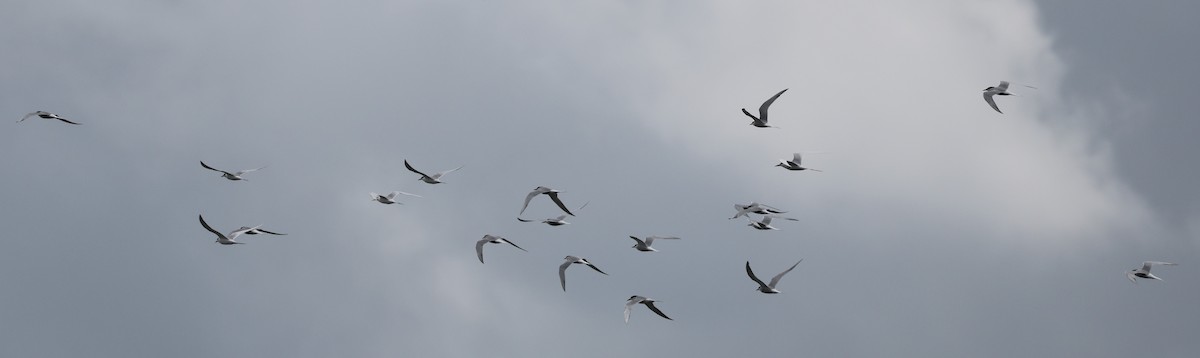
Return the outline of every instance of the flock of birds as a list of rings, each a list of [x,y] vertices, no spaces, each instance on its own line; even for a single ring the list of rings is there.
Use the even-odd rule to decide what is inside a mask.
[[[575,215],[560,198],[561,191],[539,185],[526,195],[517,219],[522,222],[538,222],[553,226],[567,225],[566,217]],[[758,230],[779,230],[771,225],[772,219],[796,221],[798,219],[782,216],[786,211],[764,204],[752,202],[748,204],[734,204],[735,214],[730,220],[745,216],[749,226]],[[199,220],[202,227],[217,237],[215,242],[224,245],[244,244],[236,239],[242,235],[287,235],[262,229],[261,225],[252,227],[243,226],[224,234],[216,230],[200,215]],[[565,213],[555,218],[536,220],[521,218],[531,201],[544,194]],[[759,286],[757,290],[768,295],[780,293],[777,287],[781,279],[799,265],[801,259],[787,269],[773,276],[769,282],[762,281],[753,271],[748,260],[745,265],[746,275]],[[752,120],[751,125],[760,128],[780,128],[768,124],[768,108],[788,89],[783,89],[762,103],[756,117],[743,107],[742,112]],[[625,302],[624,319],[628,323],[631,310],[640,303],[662,318],[672,320],[655,305],[658,300],[634,294]],[[566,270],[576,264],[584,265],[601,274],[608,275],[593,263],[582,257],[567,255],[558,269],[561,288],[566,292]],[[1141,267],[1127,272],[1127,278],[1132,282],[1137,283],[1136,279],[1163,280],[1150,272],[1152,266],[1172,266],[1177,264],[1158,261],[1144,261]],[[488,244],[507,244],[517,249],[528,252],[509,239],[499,236],[486,234],[474,244],[479,262],[484,263],[484,247]],[[998,86],[984,88],[983,97],[986,103],[997,112],[1002,113],[995,101],[994,96],[1009,96],[1014,94],[1008,92],[1009,82],[1002,80]],[[659,236],[648,236],[644,238],[629,236],[636,243],[631,247],[640,252],[658,252],[652,245],[657,240],[679,240],[679,237]],[[429,184],[441,184],[444,176],[463,167],[459,167],[431,174],[417,170],[405,159],[404,164],[409,171],[420,175],[419,180]],[[244,181],[246,174],[263,169],[263,167],[232,172],[215,168],[201,161],[202,168],[222,173],[221,177],[231,181]],[[400,195],[415,197],[419,195],[398,191],[393,191],[386,195],[370,193],[371,200],[384,204],[403,204],[397,200]],[[819,170],[802,166],[800,153],[793,153],[792,160],[782,160],[775,165],[791,171]],[[79,123],[45,111],[37,111],[24,115],[17,123],[32,117],[55,120],[74,125]],[[574,211],[581,211],[589,203],[585,203]],[[752,219],[751,214],[761,215],[758,220]]]

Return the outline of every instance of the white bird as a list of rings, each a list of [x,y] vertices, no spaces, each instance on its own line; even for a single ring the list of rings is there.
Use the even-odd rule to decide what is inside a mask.
[[[748,260],[746,263],[746,271],[749,277],[754,281],[759,284],[758,291],[768,294],[775,294],[781,292],[775,289],[775,288],[783,276],[794,269],[802,260],[802,259],[788,269],[778,274],[772,278],[769,284],[764,283],[763,281],[756,277],[751,268]]]
[[[780,95],[789,89],[784,89],[765,101],[759,108],[759,115],[757,118],[744,108],[742,108],[742,112],[754,121],[750,124],[755,127],[766,128],[770,127],[775,128],[780,128],[778,127],[774,127],[767,124],[768,120],[768,108]]]
[[[371,201],[376,201],[385,204],[404,204],[395,200],[398,195],[403,195],[415,197],[422,197],[419,195],[413,194],[400,191],[394,191],[385,196],[377,194],[373,192],[369,193],[371,197]]]
[[[739,211],[735,214],[736,215],[728,219],[735,219],[749,213],[753,213],[762,215],[779,214],[785,213],[787,212],[771,206],[754,202],[746,205],[734,204],[735,210]]]
[[[632,239],[636,241],[636,244],[632,247],[639,251],[646,252],[654,252],[659,251],[651,247],[654,240],[663,239],[668,239],[677,240],[681,238],[677,237],[673,237],[651,236],[646,237],[644,241],[634,236],[628,236]]]
[[[507,243],[523,251],[527,251],[514,243],[502,237],[485,234],[482,239],[478,240],[476,244],[476,250],[479,260],[484,264],[483,253],[483,246],[488,243],[499,244],[503,243]]]
[[[567,256],[563,259],[565,260],[560,266],[559,270],[560,282],[565,293],[565,270],[573,264],[582,264],[586,265],[596,271],[603,274],[608,275],[597,267],[588,261],[586,259],[574,256]]]
[[[245,244],[241,242],[236,242],[235,239],[242,233],[238,231],[233,232],[228,236],[221,233],[212,228],[209,224],[208,225],[200,214],[199,220],[203,227],[210,232],[217,236],[217,240],[215,242],[225,245]]]
[[[205,168],[211,170],[221,172],[223,177],[229,180],[236,181],[243,180],[247,180],[243,178],[242,179],[242,175],[265,168],[265,166],[253,169],[244,170],[233,173],[226,171],[214,168],[208,165],[201,161],[201,165]]]
[[[656,314],[668,320],[673,320],[657,308],[654,303],[660,301],[641,296],[634,295],[629,298],[625,304],[624,314],[625,322],[628,324],[629,319],[632,307],[637,304],[642,304],[646,306]]]
[[[547,224],[551,226],[560,226],[570,224],[569,222],[565,221],[567,215],[563,214],[555,218],[549,218],[541,221],[541,223]],[[534,222],[538,220],[525,219],[518,217],[517,220],[523,222]],[[586,202],[581,207],[576,210],[576,212],[587,206],[591,202]]]
[[[17,121],[18,124],[23,121],[32,116],[37,116],[41,118],[48,119],[56,119],[69,124],[79,125],[81,124],[71,121],[52,113],[44,111],[37,111],[30,113],[26,114],[23,118]]]
[[[415,169],[405,159],[404,163],[407,169],[422,176],[418,179],[426,183],[433,184],[438,184],[443,182],[439,179],[444,175],[457,170],[461,169],[463,166],[457,168],[435,173],[431,175],[428,175],[422,172]]]
[[[278,235],[286,235],[288,234],[272,232],[267,230],[261,229],[261,225],[258,226],[252,227],[243,226],[236,230],[230,233],[230,236],[234,236],[234,233],[237,233],[249,235],[265,234]]]
[[[785,169],[795,171],[811,170],[814,171],[821,172],[821,170],[810,168],[806,168],[801,166],[801,153],[793,153],[793,159],[789,161],[787,160],[780,160],[780,163],[774,166],[779,166]]]
[[[750,223],[747,225],[759,230],[780,230],[770,225],[772,218],[778,218],[793,221],[798,221],[797,219],[784,217],[772,214],[770,215],[764,215],[761,221],[755,221],[748,216],[747,215],[747,219]]]
[[[522,209],[519,215],[524,212],[532,198],[540,194],[544,194],[550,197],[553,202],[569,215],[574,216],[561,200],[558,195],[560,191],[541,186],[539,186],[529,193],[526,198]]]
[[[1154,280],[1162,280],[1162,279],[1150,273],[1151,267],[1155,265],[1162,265],[1173,266],[1178,264],[1173,263],[1156,261],[1145,261],[1141,268],[1132,270],[1127,273],[1127,278],[1132,282],[1136,283],[1135,277]]]
[[[995,110],[1000,113],[1002,113],[992,97],[996,95],[1005,96],[1013,95],[1007,92],[1009,86],[1009,82],[1005,81],[1001,81],[999,85],[994,87],[989,87],[983,90],[983,96],[986,102]]]

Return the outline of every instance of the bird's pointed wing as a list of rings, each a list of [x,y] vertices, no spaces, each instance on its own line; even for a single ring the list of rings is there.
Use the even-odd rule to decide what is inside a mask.
[[[741,109],[743,113],[751,118],[755,122],[761,122],[758,117],[757,117],[753,115],[744,108]]]
[[[657,308],[654,304],[654,302],[642,302],[652,311],[660,316],[669,320],[673,320]]]
[[[258,231],[264,233],[274,235],[288,235],[284,233],[279,233],[268,231],[269,230],[258,229]]]
[[[55,118],[63,122],[75,125],[80,125],[80,123],[74,122],[61,117],[55,116]]]
[[[523,219],[519,217],[517,217],[517,220],[521,222],[533,222],[537,220],[531,220]]]
[[[560,265],[559,270],[560,281],[562,288],[565,293],[565,270],[573,264],[573,260],[565,260],[567,261]]]
[[[558,196],[559,192],[549,192],[548,195],[557,206],[569,215],[574,216],[560,199]]]
[[[598,267],[591,263],[585,261],[585,264],[589,267],[598,272],[603,274],[608,275],[608,274],[598,268]]]
[[[767,214],[769,215],[764,215],[764,217],[769,218],[775,218],[787,220],[792,221],[798,221],[798,219],[783,216],[776,214]]]
[[[647,237],[646,238],[646,243],[647,245],[651,245],[654,240],[664,239],[673,240],[677,240],[681,238],[677,237],[673,237],[653,236],[649,236]]]
[[[460,167],[436,173],[435,176],[435,178],[439,178],[444,175],[449,173],[460,169],[464,167],[462,166],[460,166]]]
[[[784,89],[773,96],[767,100],[760,106],[759,111],[759,121],[766,123],[768,120],[768,109],[775,100],[782,94],[789,89]]]
[[[764,225],[770,225],[772,218],[771,216],[764,216],[761,222]]]
[[[628,236],[632,239],[636,241],[638,245],[644,246],[648,246],[649,245],[648,242],[649,240],[644,241],[634,236]]]
[[[202,215],[199,215],[199,220],[203,227],[208,231],[212,233],[217,236],[218,236],[219,239],[227,239],[225,235],[219,232],[214,229],[208,224],[206,222],[203,218]]]
[[[1135,275],[1131,272],[1127,272],[1126,274],[1128,279],[1132,282],[1136,284],[1137,283],[1135,277]]]
[[[424,173],[419,171],[414,168],[405,160],[404,163],[405,167],[409,170],[413,172],[421,175],[425,177],[429,176]]]
[[[800,165],[801,163],[801,153],[793,153],[793,157],[792,162],[796,164],[796,165]]]
[[[400,193],[399,191],[392,191],[394,192],[390,192],[386,197],[387,199],[392,200],[396,198]]]
[[[776,213],[785,213],[787,212],[771,206],[763,204],[757,204],[756,202],[756,205],[765,210],[769,212]]]
[[[203,167],[210,170],[221,172],[225,174],[233,175],[234,174],[218,169],[214,168],[210,166],[209,166],[202,161],[200,161],[200,162],[202,166]]]
[[[802,260],[802,259],[788,269],[778,274],[771,279],[769,286],[771,288],[775,288],[778,283],[782,277],[794,269]]]
[[[523,214],[532,198],[542,193],[538,190],[534,190],[529,193],[525,199],[524,202],[523,206],[519,214]]]
[[[1146,261],[1142,263],[1144,264],[1142,269],[1147,272],[1149,272],[1151,268],[1151,266],[1156,265],[1166,265],[1171,266],[1176,265],[1178,264],[1173,263],[1158,261]]]
[[[580,207],[575,210],[578,211],[579,211],[586,207],[590,202],[589,200],[588,202],[584,202],[586,203],[580,206]]]
[[[396,191],[393,193],[397,193],[403,195],[414,197],[423,197],[420,195],[414,194],[401,191]]]
[[[998,107],[996,103],[994,102],[993,93],[989,92],[985,92],[984,91],[983,96],[986,102],[995,110],[1000,113],[1003,113]]]
[[[641,301],[636,299],[632,298],[626,302],[624,311],[624,315],[625,323],[628,323],[632,307],[639,302]]]
[[[1002,92],[1007,91],[1007,89],[1009,86],[1009,82],[1007,81],[1001,81],[997,88],[998,89]]]
[[[21,119],[17,121],[17,123],[21,122],[32,116],[34,116],[38,114],[37,112],[31,112],[22,117]]]
[[[236,174],[236,176],[240,176],[244,174],[260,170],[266,168],[266,166],[265,166],[257,168],[242,170],[243,171],[238,171]]]
[[[484,264],[483,253],[483,246],[490,241],[486,238],[477,241],[475,248],[477,253],[478,258],[482,264],[483,262]]]
[[[502,237],[501,241],[505,242],[523,251],[529,252],[528,251],[520,247],[511,241],[507,239],[503,239]]]
[[[765,283],[758,278],[756,276],[753,272],[748,261],[747,260],[745,268],[748,275],[753,281],[757,283],[762,287],[768,287]]]

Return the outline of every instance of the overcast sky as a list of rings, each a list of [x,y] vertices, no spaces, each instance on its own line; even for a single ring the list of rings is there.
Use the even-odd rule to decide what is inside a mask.
[[[545,2],[361,1],[353,5],[316,1],[16,1],[0,1],[0,109],[14,121],[35,109],[55,112],[83,126],[35,118],[0,129],[0,221],[7,232],[0,265],[0,357],[209,357],[586,356],[1012,357],[1017,356],[1192,357],[1200,350],[1199,192],[1194,189],[1200,128],[1190,110],[1197,73],[1200,4],[1103,1],[838,1]],[[555,187],[570,208],[590,203],[561,228],[515,220],[525,194],[537,186]],[[776,222],[779,231],[756,231],[731,217],[734,204],[752,201],[778,206],[800,221]],[[220,231],[259,224],[288,236],[238,238],[247,245],[221,246],[197,223],[199,214]],[[760,294],[742,269],[747,259],[765,279],[801,260],[772,295]],[[557,267],[565,255],[585,256],[610,276],[573,266],[565,293],[557,282]],[[656,298],[671,322],[637,306],[627,326],[621,318],[624,300],[633,294]],[[742,113],[788,87],[771,108],[772,129],[754,128]],[[1123,274],[1146,260],[1179,262],[1153,271],[1166,281],[1130,283]],[[530,252],[489,244],[484,265],[475,258],[474,242],[486,233],[507,237]],[[981,98],[981,90],[1002,80],[1014,82],[996,114]],[[369,201],[368,193],[397,190],[423,195],[390,207]],[[403,168],[404,158],[429,173],[464,166],[433,186]],[[268,167],[234,183],[200,167],[199,160],[225,170]],[[805,164],[825,172],[789,172],[771,165],[806,150]],[[682,236],[654,244],[660,252],[636,252],[628,236]],[[561,213],[545,198],[536,198],[524,217],[551,218]]]

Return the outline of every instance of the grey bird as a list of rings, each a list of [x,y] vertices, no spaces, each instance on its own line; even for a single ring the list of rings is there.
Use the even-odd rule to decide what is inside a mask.
[[[596,271],[605,275],[609,275],[588,261],[586,259],[574,256],[567,256],[563,259],[566,260],[561,264],[559,268],[559,272],[560,282],[565,293],[565,270],[573,264],[582,264],[586,265]]]
[[[1155,265],[1160,265],[1173,266],[1178,264],[1158,261],[1145,261],[1141,268],[1132,270],[1127,273],[1127,278],[1132,282],[1137,283],[1135,277],[1140,278],[1154,280],[1162,280],[1162,279],[1150,273],[1151,267]]]
[[[625,304],[624,314],[625,322],[628,324],[631,311],[633,306],[637,304],[642,304],[658,315],[669,320],[673,320],[657,308],[654,304],[656,302],[661,302],[650,298],[634,295],[629,298]]]
[[[451,172],[461,169],[463,166],[457,168],[435,173],[431,175],[428,175],[422,172],[415,169],[405,159],[404,164],[407,169],[413,172],[421,175],[420,180],[430,184],[437,184],[442,183],[441,177]]]
[[[986,102],[995,110],[1000,113],[1003,113],[998,107],[994,100],[993,96],[999,95],[1002,96],[1008,96],[1013,94],[1006,92],[1009,86],[1009,82],[1005,81],[1001,81],[998,86],[985,88],[983,91],[983,96]]]
[[[759,108],[759,115],[757,118],[744,108],[742,108],[742,112],[753,120],[751,124],[753,126],[763,128],[780,128],[768,125],[768,109],[775,100],[782,94],[789,89],[784,89],[765,101]]]
[[[655,240],[664,239],[679,240],[679,237],[648,236],[643,240],[638,238],[634,236],[628,236],[632,239],[635,240],[636,244],[632,246],[634,248],[639,251],[646,252],[654,252],[659,251],[650,246]]]
[[[551,199],[558,207],[569,215],[574,216],[571,212],[560,199],[559,196],[560,191],[542,186],[539,186],[529,193],[525,199],[522,209],[519,215],[523,213],[531,201],[535,196],[544,194],[550,197]]]
[[[776,294],[781,292],[775,288],[782,277],[794,269],[802,260],[802,259],[788,269],[778,274],[772,278],[769,284],[764,283],[763,281],[756,277],[751,268],[748,260],[747,260],[745,268],[748,275],[753,281],[759,284],[758,291],[768,294]]]
[[[495,244],[499,244],[506,243],[511,245],[523,251],[527,251],[514,243],[505,238],[488,234],[485,234],[482,239],[478,240],[476,244],[476,249],[477,255],[481,263],[484,263],[483,253],[483,249],[484,245],[490,243]]]
[[[241,242],[236,242],[235,239],[240,236],[241,232],[235,231],[229,235],[225,235],[214,229],[208,224],[204,220],[202,215],[199,215],[199,220],[203,227],[210,232],[217,236],[217,240],[215,242],[225,245],[245,244]]]
[[[547,224],[551,226],[560,226],[570,224],[569,222],[565,221],[567,215],[563,214],[555,218],[551,218],[545,219],[539,222]],[[525,219],[518,217],[517,220],[523,222],[534,222],[538,220]],[[581,207],[576,210],[577,212],[587,206],[589,202],[585,202]]]
[[[790,160],[780,160],[780,163],[775,165],[776,166],[782,167],[785,169],[794,171],[813,170],[811,171],[821,172],[821,170],[814,169],[801,166],[801,153],[793,153],[793,159],[789,161]]]
[[[395,200],[398,195],[403,195],[417,197],[422,197],[419,195],[398,191],[394,191],[385,196],[377,194],[373,192],[369,193],[371,197],[371,201],[376,201],[385,204],[404,204]]]
[[[35,116],[45,119],[56,119],[63,122],[76,125],[80,125],[80,123],[74,122],[52,113],[44,111],[38,111],[29,113],[22,117],[23,118],[17,121],[17,124],[25,120],[30,117]]]
[[[746,205],[734,204],[735,210],[739,211],[735,214],[736,215],[728,219],[735,219],[749,213],[753,213],[762,215],[779,214],[785,213],[787,212],[771,206],[754,202],[752,202]]]
[[[229,180],[235,181],[246,180],[242,175],[265,168],[265,166],[253,169],[249,169],[236,172],[230,172],[214,168],[208,165],[201,161],[202,167],[211,170],[221,172],[223,177]]]

